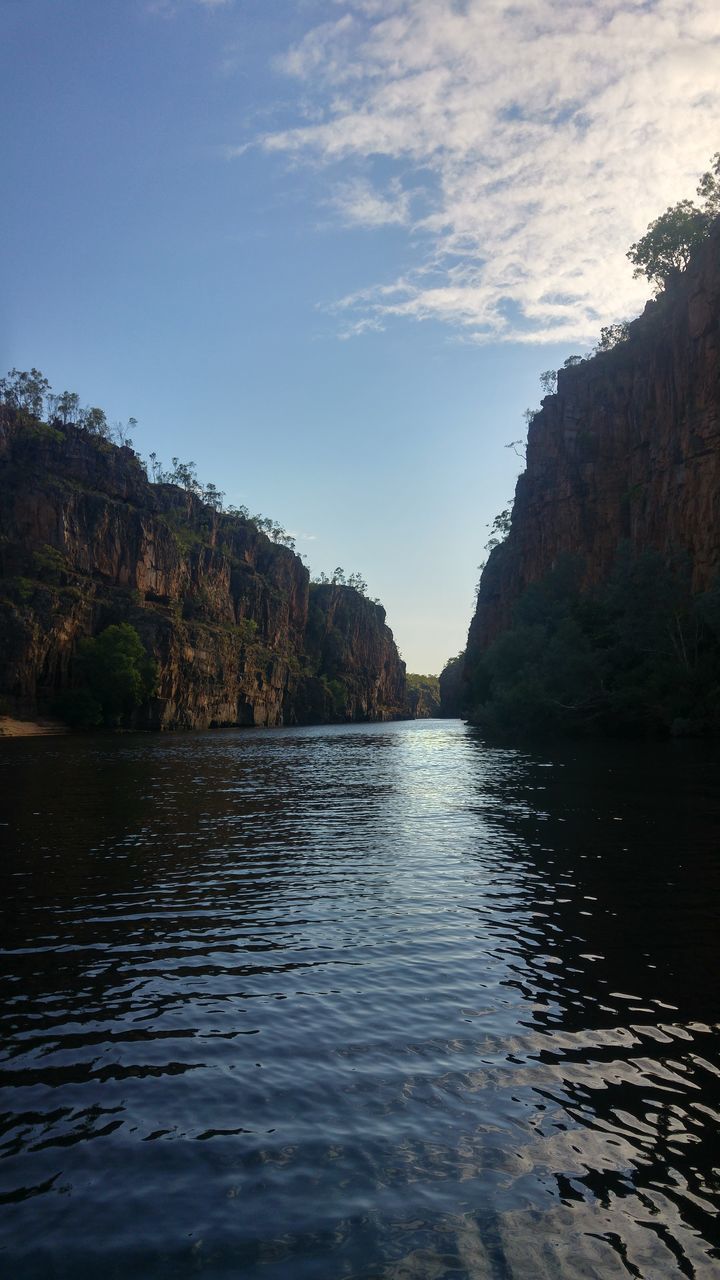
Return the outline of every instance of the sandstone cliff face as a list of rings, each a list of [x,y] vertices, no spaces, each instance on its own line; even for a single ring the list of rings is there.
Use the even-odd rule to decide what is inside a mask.
[[[312,585],[306,639],[308,662],[314,674],[303,681],[296,700],[298,721],[305,722],[334,720],[369,721],[402,718],[405,713],[405,665],[400,658],[391,631],[385,623],[385,610],[350,588],[338,585]]]
[[[557,394],[547,397],[529,429],[526,472],[518,479],[510,533],[504,543],[492,552],[482,576],[477,608],[469,632],[468,663],[510,622],[515,601],[526,586],[544,577],[561,554],[570,552],[584,558],[588,585],[606,577],[623,540],[637,550],[686,551],[691,565],[693,589],[704,590],[720,575],[720,223],[682,277],[631,324],[628,342],[559,373]]]
[[[44,710],[72,680],[73,658],[79,639],[120,620],[134,624],[159,667],[158,695],[134,719],[138,728],[202,728],[217,724],[278,724],[296,721],[305,672],[309,585],[307,569],[292,551],[274,543],[251,522],[219,513],[176,486],[150,484],[134,452],[94,439],[77,429],[29,424],[0,409],[0,693],[9,709],[26,714]],[[346,650],[353,690],[352,719],[360,706],[369,720],[390,704],[391,678],[377,672],[377,628],[374,607],[365,602],[372,614],[358,619]],[[382,662],[399,671],[399,658],[387,648]],[[363,619],[371,627],[367,638],[362,633]]]

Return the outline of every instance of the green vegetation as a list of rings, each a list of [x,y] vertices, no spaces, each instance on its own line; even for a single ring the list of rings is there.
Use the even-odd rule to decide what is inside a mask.
[[[326,675],[321,675],[320,680],[329,697],[332,717],[343,721],[346,716],[348,704],[348,689],[346,683],[342,680],[337,678],[329,679]]]
[[[63,583],[68,573],[68,567],[66,558],[58,549],[47,544],[32,553],[32,561],[36,576],[41,581],[55,585]]]
[[[564,557],[544,580],[528,588],[518,601],[512,626],[497,638],[474,666],[469,688],[470,719],[498,734],[562,732],[643,735],[706,731],[720,728],[720,588],[692,597],[689,568],[682,555],[669,560],[650,550],[635,556],[624,546],[608,583],[590,590],[582,590],[582,564],[576,557]]]
[[[14,368],[5,377],[0,379],[0,403],[14,410],[29,425],[43,425],[53,427],[74,426],[101,440],[109,441],[119,446],[132,447],[131,433],[137,425],[136,418],[130,418],[126,426],[119,422],[110,425],[104,411],[97,407],[82,407],[77,393],[67,391],[57,394],[53,393],[49,382],[39,370],[21,371]]]
[[[153,694],[157,678],[156,664],[147,654],[137,631],[131,624],[123,623],[108,627],[94,639],[88,638],[80,642],[76,663],[77,687],[63,692],[56,701],[54,709],[72,727],[93,727],[102,723],[114,726]]]
[[[49,433],[58,444],[65,440],[64,429],[74,427],[93,440],[99,450],[114,444],[134,451],[132,437],[138,425],[137,419],[131,416],[125,426],[120,421],[110,424],[104,411],[97,407],[82,407],[78,393],[67,391],[53,393],[50,383],[37,368],[24,372],[13,368],[0,382],[0,406],[6,406],[16,414],[27,431]],[[135,454],[152,483],[173,485],[184,490],[215,511],[244,520],[278,544],[294,549],[295,539],[276,521],[259,513],[251,515],[247,507],[224,506],[225,493],[210,482],[204,484],[199,481],[195,461],[184,462],[173,456],[171,468],[165,470],[156,453],[150,453],[148,463]]]
[[[668,209],[650,224],[644,236],[630,248],[627,255],[635,268],[633,275],[646,277],[660,291],[687,266],[693,249],[705,238],[709,219],[689,200],[683,200]]]
[[[439,698],[439,676],[409,673],[406,676],[406,684],[407,688],[428,694],[435,698]]]
[[[374,604],[380,605],[380,601],[376,598],[370,598],[368,594],[368,584],[359,572],[346,574],[343,568],[338,565],[330,576],[322,572],[311,580],[311,586],[336,585],[351,587]]]
[[[434,717],[440,714],[440,688],[438,676],[409,673],[406,676],[406,692],[405,696],[406,706],[412,716],[419,717]]]
[[[634,277],[646,277],[660,293],[687,266],[692,252],[708,234],[712,222],[720,213],[720,151],[712,157],[711,168],[702,175],[696,193],[701,199],[701,207],[696,206],[691,200],[685,199],[670,207],[650,224],[644,236],[630,247],[627,256],[635,268],[633,273]]]

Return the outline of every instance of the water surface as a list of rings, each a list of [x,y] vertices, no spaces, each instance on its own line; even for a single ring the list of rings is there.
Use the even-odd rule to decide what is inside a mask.
[[[14,1280],[182,1280],[196,1275],[251,1280],[430,1280],[714,1276],[720,1275],[720,1081],[719,760],[702,745],[590,746],[535,752],[492,749],[460,721],[116,738],[56,738],[0,742],[2,949],[0,1105],[0,1271]]]

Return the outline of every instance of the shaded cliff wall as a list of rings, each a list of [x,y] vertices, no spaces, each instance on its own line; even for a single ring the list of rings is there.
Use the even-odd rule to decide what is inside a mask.
[[[466,656],[464,652],[449,660],[439,677],[440,708],[439,715],[446,718],[457,718],[464,715],[466,695],[464,679],[464,675]]]
[[[301,722],[338,720],[357,721],[397,719],[405,716],[405,664],[400,658],[390,629],[385,623],[385,609],[348,587],[330,584],[311,584],[306,638],[306,652],[309,675],[302,683],[296,702],[296,717]]]
[[[610,351],[559,372],[557,394],[547,397],[529,428],[526,472],[518,479],[509,537],[491,553],[482,575],[477,607],[469,632],[467,670],[475,657],[511,620],[514,603],[526,586],[544,577],[563,552],[582,556],[588,585],[607,576],[623,540],[637,550],[684,551],[689,555],[694,590],[705,590],[720,574],[720,226],[718,222],[686,271],[667,292],[647,306],[642,316],[630,324],[628,340]]]
[[[292,551],[273,542],[250,521],[219,513],[176,486],[150,484],[135,454],[70,427],[44,426],[0,408],[0,693],[9,709],[25,714],[47,709],[58,692],[71,684],[78,640],[121,620],[134,624],[159,668],[157,696],[135,716],[137,727],[202,728],[214,724],[277,724],[295,721],[299,688],[308,671],[305,650],[309,594],[308,570]],[[364,642],[357,637],[350,674],[357,699],[373,718],[378,683],[375,668],[364,671],[360,665]]]

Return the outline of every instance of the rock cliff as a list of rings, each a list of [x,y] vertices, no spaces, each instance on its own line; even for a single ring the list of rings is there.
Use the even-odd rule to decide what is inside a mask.
[[[470,626],[466,671],[471,672],[479,654],[510,622],[514,605],[522,591],[545,576],[564,552],[583,557],[586,586],[605,579],[623,542],[635,551],[687,552],[694,592],[707,589],[720,575],[720,223],[716,223],[708,239],[699,248],[686,271],[630,325],[628,339],[611,350],[559,371],[557,393],[547,397],[529,427],[526,470],[518,480],[510,530],[506,540],[491,553],[481,579],[476,613]]]
[[[48,426],[0,408],[0,694],[7,710],[26,715],[49,709],[55,696],[73,681],[73,662],[79,640],[118,622],[131,622],[158,664],[157,695],[134,716],[135,728],[203,728],[212,725],[274,725],[312,719],[372,719],[401,715],[405,674],[382,611],[350,588],[331,588],[317,600],[328,635],[343,634],[330,662],[327,642],[318,643],[318,629],[308,630],[310,588],[307,569],[292,551],[271,541],[252,521],[220,513],[175,485],[150,484],[136,455],[71,426]],[[307,681],[333,679],[349,691],[344,703],[337,692],[328,713],[313,716],[306,697]]]
[[[386,720],[405,716],[405,665],[400,658],[391,631],[385,623],[385,610],[347,586],[328,584],[311,584],[306,639],[307,663],[311,673],[302,680],[296,697],[295,714],[299,722],[324,722],[335,719],[350,721]]]

